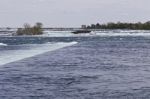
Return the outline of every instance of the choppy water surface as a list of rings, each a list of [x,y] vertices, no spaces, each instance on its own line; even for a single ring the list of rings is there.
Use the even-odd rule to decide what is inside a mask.
[[[75,37],[55,38],[21,37],[1,37],[0,42],[9,45],[7,46],[0,46],[0,57],[4,57],[2,53],[10,52],[11,50],[28,49],[27,44],[42,44],[48,42],[70,42],[74,41],[78,42],[78,44],[60,49],[51,52],[47,52],[43,54],[28,58],[18,61],[0,66],[0,99],[142,99],[150,99],[150,38],[138,37]]]

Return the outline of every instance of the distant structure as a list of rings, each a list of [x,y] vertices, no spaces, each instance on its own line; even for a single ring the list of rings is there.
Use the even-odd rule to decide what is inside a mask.
[[[0,28],[0,36],[10,36],[15,33],[16,29],[15,28],[3,27],[4,28]]]
[[[83,29],[86,29],[87,28],[86,25],[81,25],[82,30]]]

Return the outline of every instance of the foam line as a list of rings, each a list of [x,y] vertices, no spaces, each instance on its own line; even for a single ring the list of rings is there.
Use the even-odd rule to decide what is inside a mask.
[[[4,43],[0,43],[0,46],[6,46],[8,45]]]
[[[62,48],[69,46],[71,46],[75,44],[77,44],[77,42],[71,42],[67,43],[59,42],[61,43],[48,44],[50,43],[44,44],[40,44],[33,48],[26,50],[16,50],[11,52],[11,54],[5,54],[1,56],[0,57],[0,65],[4,65],[9,63],[21,60],[27,58],[32,57],[37,55],[42,54],[46,52],[52,51]]]

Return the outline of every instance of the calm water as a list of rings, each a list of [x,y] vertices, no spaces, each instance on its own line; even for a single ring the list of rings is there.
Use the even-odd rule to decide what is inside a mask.
[[[50,42],[52,43],[57,42],[68,42],[77,41],[78,44],[60,49],[56,50],[57,51],[48,52],[18,61],[3,65],[0,66],[0,99],[150,99],[150,38],[142,37],[63,37],[52,38],[28,37],[0,37],[0,43],[8,44],[5,46],[0,46],[0,58],[3,58],[3,55],[11,55],[11,51],[17,51],[21,49],[26,50],[30,49],[34,49],[35,45],[38,46],[45,43]]]

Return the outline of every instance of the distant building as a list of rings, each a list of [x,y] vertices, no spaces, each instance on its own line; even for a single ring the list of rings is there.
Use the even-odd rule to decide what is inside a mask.
[[[81,28],[84,29],[86,28],[86,25],[82,25]]]

